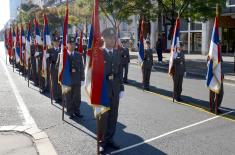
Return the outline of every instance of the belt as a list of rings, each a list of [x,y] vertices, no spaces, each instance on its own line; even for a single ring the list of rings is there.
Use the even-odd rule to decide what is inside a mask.
[[[111,80],[110,81],[114,79],[114,75],[112,74],[113,75],[108,75],[107,78],[107,80]]]

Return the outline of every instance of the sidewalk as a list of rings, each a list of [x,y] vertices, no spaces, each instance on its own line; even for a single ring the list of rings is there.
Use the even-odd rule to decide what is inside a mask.
[[[33,141],[31,137],[25,134],[17,132],[0,132],[0,154],[3,155],[38,155],[37,150]]]
[[[186,72],[187,76],[205,78],[207,71],[207,66],[206,62],[207,56],[195,54],[185,54],[186,66]],[[225,81],[235,83],[234,63],[234,57],[230,56],[223,56],[223,69],[225,77]],[[166,72],[168,72],[168,67],[170,55],[169,53],[163,53],[163,63],[161,64],[157,63],[157,55],[158,54],[154,53],[154,69]],[[138,62],[138,52],[130,52],[131,62],[133,64],[137,64]]]

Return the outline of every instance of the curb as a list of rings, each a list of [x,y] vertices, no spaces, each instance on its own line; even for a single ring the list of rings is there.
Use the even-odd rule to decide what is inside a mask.
[[[0,128],[0,132],[17,132],[28,135],[31,137],[35,145],[37,151],[39,155],[57,155],[57,153],[54,147],[51,143],[49,139],[49,138],[46,133],[39,129],[34,127],[26,126],[3,126],[1,127]]]
[[[206,79],[205,78],[206,75],[204,74],[192,72],[186,72],[186,77],[193,77]],[[161,66],[157,66],[155,65],[152,67],[156,70],[159,70],[164,72],[167,73],[168,71],[168,67]],[[224,81],[230,83],[235,83],[235,80],[228,78],[225,77]],[[134,62],[130,62],[130,64],[134,65],[138,65],[137,61],[136,63]]]

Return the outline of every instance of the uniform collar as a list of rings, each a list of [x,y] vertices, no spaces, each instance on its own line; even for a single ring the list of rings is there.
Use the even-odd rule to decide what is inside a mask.
[[[104,48],[107,53],[112,52],[113,54],[114,49],[108,50],[110,49]]]

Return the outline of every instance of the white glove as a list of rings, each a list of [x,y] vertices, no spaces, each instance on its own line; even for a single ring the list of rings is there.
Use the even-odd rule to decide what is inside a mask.
[[[83,81],[81,81],[81,86],[84,86],[85,82]]]
[[[39,52],[35,52],[35,55],[34,55],[36,58],[39,54]]]
[[[124,95],[124,91],[121,91],[119,94],[119,99],[122,99]]]

